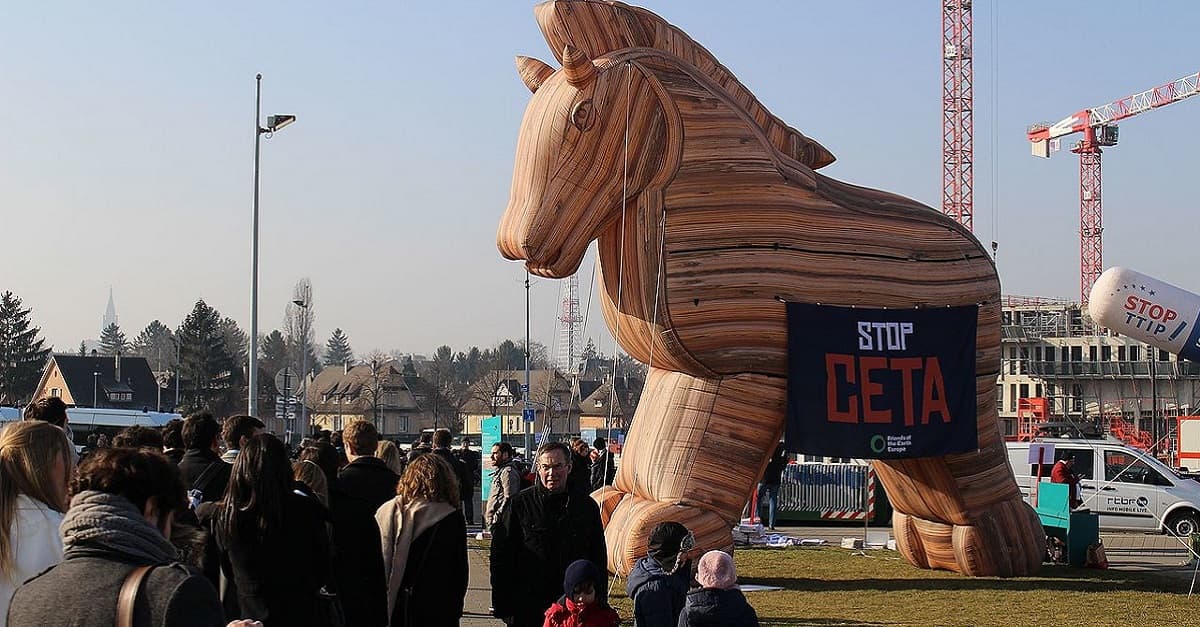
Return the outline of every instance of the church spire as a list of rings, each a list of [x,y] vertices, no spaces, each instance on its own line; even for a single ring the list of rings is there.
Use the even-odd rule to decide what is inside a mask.
[[[102,323],[101,330],[105,329],[113,324],[117,324],[118,320],[115,307],[112,288],[110,285],[110,292],[105,314]]]

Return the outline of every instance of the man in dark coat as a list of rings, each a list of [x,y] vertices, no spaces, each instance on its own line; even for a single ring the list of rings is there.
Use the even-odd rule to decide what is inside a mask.
[[[595,502],[584,494],[568,491],[566,482],[571,466],[571,453],[563,443],[544,444],[536,455],[538,483],[518,493],[493,526],[490,565],[493,612],[508,625],[518,627],[541,627],[545,610],[562,595],[562,582],[567,566],[577,559],[587,559],[596,565],[599,573],[607,573],[607,553],[599,509]],[[598,601],[607,601],[607,580],[602,574],[594,585]]]
[[[349,462],[338,474],[338,487],[348,495],[365,500],[375,509],[395,496],[399,476],[392,472],[383,461],[373,456],[379,441],[379,434],[373,424],[364,420],[353,422],[343,430],[343,440]]]
[[[163,450],[164,454],[177,466],[186,450],[182,435],[182,429],[184,421],[181,419],[172,419],[162,428]]]
[[[460,486],[465,520],[468,525],[474,524],[475,489],[477,481],[480,477],[481,453],[470,449],[471,441],[463,436],[459,449],[455,450],[455,454],[464,467],[464,480]]]
[[[375,519],[376,507],[366,500],[349,495],[335,483],[330,489],[329,497],[333,528],[332,534],[334,587],[341,603],[347,626],[382,627],[387,626],[387,606],[383,556],[380,550],[379,529]]]
[[[591,489],[595,491],[607,485],[612,485],[615,475],[616,467],[608,448],[606,438],[599,437],[594,440],[593,445],[598,453],[591,463]]]
[[[432,433],[422,433],[417,441],[413,443],[407,457],[407,462],[410,463],[415,460],[418,456],[428,453],[432,450]]]
[[[590,460],[588,446],[581,438],[571,438],[570,446],[572,457],[572,467],[568,479],[568,489],[591,494]]]
[[[182,430],[183,443],[186,449],[178,465],[185,488],[190,491],[195,490],[201,502],[219,501],[223,498],[231,471],[231,466],[221,460],[218,450],[218,437],[222,428],[212,415],[205,411],[188,417],[184,422]]]
[[[434,446],[432,453],[440,457],[449,464],[452,469],[459,484],[459,495],[460,501],[457,505],[461,507],[462,495],[462,486],[468,480],[465,476],[466,472],[465,466],[458,458],[450,448],[452,437],[448,429],[439,429],[434,432],[433,441]]]
[[[760,512],[765,508],[768,516],[759,515],[761,521],[767,522],[769,530],[774,530],[780,489],[782,481],[782,474],[789,462],[783,443],[780,443],[766,466],[763,477],[759,484],[757,493],[758,505]]]

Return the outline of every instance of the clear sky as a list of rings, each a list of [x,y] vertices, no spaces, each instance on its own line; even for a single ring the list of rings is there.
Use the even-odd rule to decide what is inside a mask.
[[[496,253],[495,230],[507,200],[516,134],[529,94],[516,75],[512,57],[522,53],[552,60],[526,0],[435,2],[5,2],[0,8],[0,287],[19,294],[57,350],[72,350],[82,338],[96,338],[111,285],[122,327],[131,338],[155,317],[174,328],[200,297],[248,329],[254,73],[263,73],[263,114],[294,113],[299,120],[262,144],[260,325],[263,332],[279,327],[294,283],[305,275],[313,281],[318,340],[341,326],[360,355],[374,348],[426,352],[445,342],[459,349],[524,335],[523,269]],[[1151,12],[1127,1],[975,1],[976,233],[982,242],[997,240],[1005,292],[1074,298],[1078,290],[1078,159],[1064,149],[1048,161],[1031,158],[1023,130],[1032,122],[1053,121],[1198,70],[1200,4],[1156,1]],[[642,0],[714,53],[777,115],[832,150],[840,160],[823,172],[848,181],[898,192],[936,206],[940,203],[940,3],[933,0],[893,2]],[[1196,241],[1200,226],[1192,184],[1200,97],[1125,122],[1120,145],[1104,153],[1105,265],[1124,265],[1200,293]],[[538,279],[533,286],[533,338],[553,346],[559,282]],[[596,310],[586,332],[613,348]],[[592,257],[581,269],[581,296],[587,301]]]

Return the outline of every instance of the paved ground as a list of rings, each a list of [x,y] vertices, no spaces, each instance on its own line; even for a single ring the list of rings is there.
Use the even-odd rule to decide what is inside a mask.
[[[486,557],[483,549],[468,548],[470,572],[469,584],[464,607],[464,615],[460,625],[464,627],[503,627],[503,623],[491,616],[489,609],[491,605],[489,575]]]

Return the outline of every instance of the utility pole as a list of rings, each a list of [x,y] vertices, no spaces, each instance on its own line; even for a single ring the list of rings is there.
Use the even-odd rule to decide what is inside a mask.
[[[532,447],[532,422],[527,417],[532,408],[530,400],[531,382],[531,375],[530,370],[531,366],[530,323],[530,283],[529,274],[527,270],[525,279],[526,305],[526,334],[524,355],[525,359],[525,382],[522,394],[524,402],[524,410],[522,414],[522,421],[524,425],[524,445],[527,461],[534,463]]]

